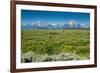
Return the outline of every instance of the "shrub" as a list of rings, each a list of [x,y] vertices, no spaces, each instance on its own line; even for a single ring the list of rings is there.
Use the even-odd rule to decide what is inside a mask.
[[[35,54],[31,52],[28,52],[22,55],[22,61],[23,63],[36,62],[44,62],[57,61],[67,61],[76,60],[85,59],[87,58],[82,58],[77,55],[74,53],[62,53],[53,55],[49,55],[47,54],[41,55]]]
[[[26,63],[32,62],[35,61],[36,56],[35,56],[33,52],[29,52],[22,54],[21,58],[21,62]]]

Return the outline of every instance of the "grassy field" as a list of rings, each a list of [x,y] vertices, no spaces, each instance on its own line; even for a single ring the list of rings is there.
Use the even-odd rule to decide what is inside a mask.
[[[57,61],[62,61],[79,60],[85,60],[89,59],[90,50],[89,46],[90,42],[90,36],[89,36],[90,34],[88,29],[51,29],[53,30],[47,29],[40,29],[36,30],[22,30],[21,37],[21,62],[25,63],[32,62],[40,62]]]

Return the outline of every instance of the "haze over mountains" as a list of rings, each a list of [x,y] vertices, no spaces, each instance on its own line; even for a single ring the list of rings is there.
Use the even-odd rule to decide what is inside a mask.
[[[34,22],[30,24],[22,24],[21,28],[24,29],[73,29],[71,28],[79,29],[83,28],[88,29],[90,28],[90,25],[88,24],[81,24],[74,22],[76,21],[71,20],[70,22],[66,23],[56,23],[46,22],[42,22],[40,21]]]

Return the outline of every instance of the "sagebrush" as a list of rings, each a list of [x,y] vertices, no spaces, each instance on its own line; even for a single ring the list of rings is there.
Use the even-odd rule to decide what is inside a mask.
[[[90,33],[89,29],[36,29],[34,30],[22,30],[21,37],[21,46],[22,62],[38,62],[55,61],[61,61],[76,60],[80,60],[89,59],[90,57],[90,47],[89,49],[90,45]]]

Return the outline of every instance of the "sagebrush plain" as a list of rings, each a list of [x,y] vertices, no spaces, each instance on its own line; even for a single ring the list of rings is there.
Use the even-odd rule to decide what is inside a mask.
[[[90,30],[88,29],[36,29],[32,30],[22,30],[21,35],[21,61],[22,63],[37,62],[43,62],[60,61],[64,61],[81,60],[88,60],[90,57]]]

